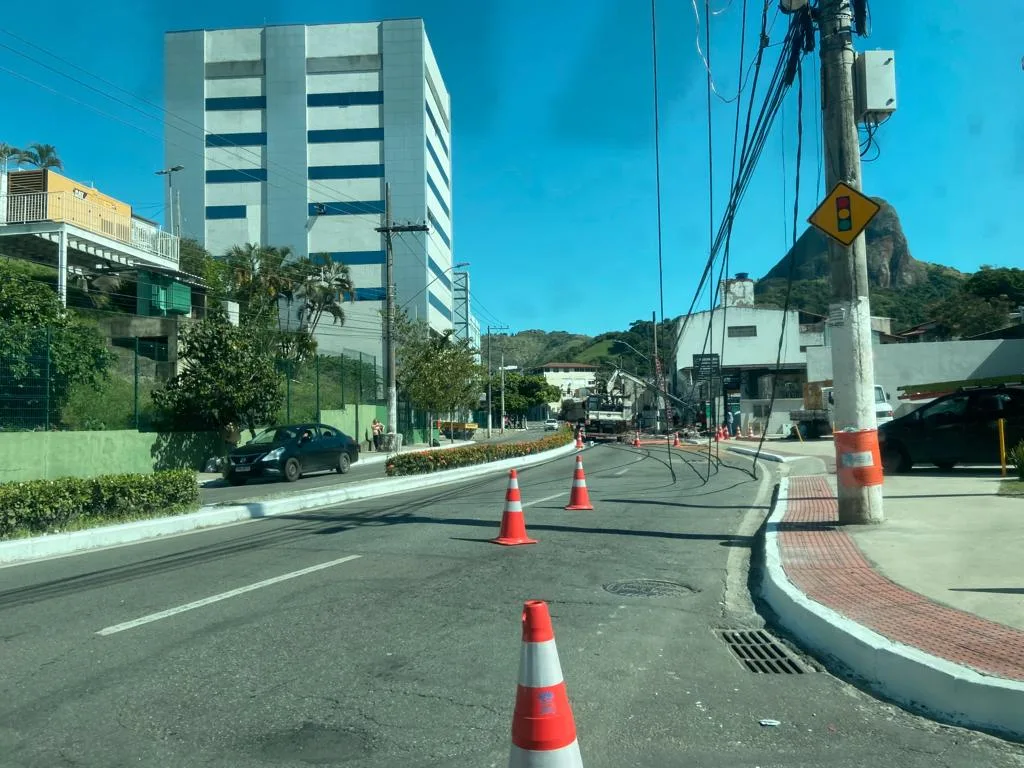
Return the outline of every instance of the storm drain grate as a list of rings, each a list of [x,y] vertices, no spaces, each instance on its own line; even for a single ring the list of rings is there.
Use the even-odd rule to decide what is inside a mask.
[[[802,674],[808,671],[803,665],[792,656],[781,642],[764,630],[721,630],[720,635],[733,653],[749,671],[761,674]]]

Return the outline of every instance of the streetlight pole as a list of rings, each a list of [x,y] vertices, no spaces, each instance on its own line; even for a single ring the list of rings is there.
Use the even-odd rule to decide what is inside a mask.
[[[183,165],[176,165],[171,167],[156,171],[155,174],[166,176],[168,184],[167,185],[167,220],[171,234],[180,237],[180,202],[176,207],[175,202],[175,191],[173,185],[173,174],[185,169]]]

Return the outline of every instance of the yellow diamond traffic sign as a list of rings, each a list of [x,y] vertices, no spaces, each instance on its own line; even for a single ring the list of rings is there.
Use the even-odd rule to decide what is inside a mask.
[[[843,182],[839,182],[808,219],[809,223],[825,234],[846,246],[850,246],[880,210],[880,206],[860,192]]]

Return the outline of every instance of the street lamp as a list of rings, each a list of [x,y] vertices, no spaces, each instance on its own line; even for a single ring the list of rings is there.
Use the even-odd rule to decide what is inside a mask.
[[[168,185],[168,218],[170,222],[170,230],[172,235],[180,236],[180,202],[176,207],[173,183],[173,174],[180,171],[184,170],[184,166],[180,165],[176,165],[171,167],[156,171],[155,175],[162,175],[167,177]]]
[[[399,307],[399,310],[403,309],[410,304],[423,293],[435,282],[440,279],[443,274],[455,269],[467,267],[471,265],[471,262],[457,262],[443,270],[441,275],[436,276],[408,300]]]

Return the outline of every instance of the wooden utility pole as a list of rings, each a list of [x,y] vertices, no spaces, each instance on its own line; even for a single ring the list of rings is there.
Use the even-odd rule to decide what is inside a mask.
[[[829,238],[831,285],[829,315],[835,396],[835,430],[868,430],[872,441],[871,452],[877,454],[871,321],[865,235],[861,232],[849,247]],[[854,102],[853,68],[855,59],[852,37],[853,14],[850,0],[819,0],[820,51],[823,86],[824,164],[828,189],[843,181],[858,192],[862,188],[860,149]],[[879,523],[884,520],[882,485],[852,486],[840,482],[838,486],[839,522],[847,524]]]
[[[386,312],[385,335],[387,392],[387,439],[391,449],[397,449],[397,384],[395,326],[395,296],[393,234],[404,232],[428,232],[428,227],[424,224],[393,225],[390,184],[385,184],[385,225],[375,229],[385,235],[386,253]]]

